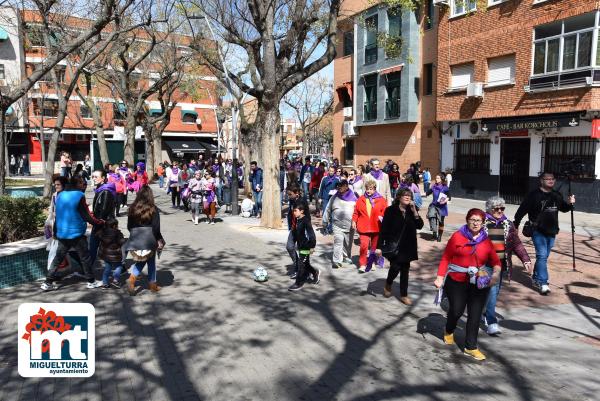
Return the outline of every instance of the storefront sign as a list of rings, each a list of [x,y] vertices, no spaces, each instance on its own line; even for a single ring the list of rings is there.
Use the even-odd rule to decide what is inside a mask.
[[[509,131],[519,131],[533,129],[541,130],[541,129],[565,127],[574,127],[579,126],[579,113],[570,113],[568,114],[553,114],[502,119],[492,120],[482,120],[481,130],[485,132],[489,132],[498,131],[502,132]]]
[[[528,137],[528,130],[519,130],[515,131],[500,131],[500,137],[504,137],[502,138],[509,137]]]
[[[592,129],[591,138],[593,138],[600,139],[600,119],[593,119],[592,122]]]

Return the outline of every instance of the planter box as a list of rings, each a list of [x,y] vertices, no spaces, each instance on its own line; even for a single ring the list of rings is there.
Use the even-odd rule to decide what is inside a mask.
[[[47,242],[43,236],[31,239],[0,245],[0,288],[5,288],[37,280],[45,277],[47,272],[48,251],[46,249]]]

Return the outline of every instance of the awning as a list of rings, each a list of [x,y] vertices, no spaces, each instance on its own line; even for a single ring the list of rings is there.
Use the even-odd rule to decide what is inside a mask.
[[[187,141],[181,140],[165,140],[166,145],[174,152],[187,153],[194,153],[202,152],[206,149],[201,143],[197,141],[192,139]]]
[[[217,152],[218,149],[216,145],[212,142],[205,140],[199,140],[198,142],[203,146],[205,150],[212,153]]]
[[[483,119],[481,123],[481,128],[483,132],[510,131],[532,129],[542,130],[548,128],[571,127],[579,126],[580,120],[580,113],[557,113],[555,114],[542,114],[530,116],[520,116],[511,118],[497,119]]]
[[[162,114],[162,109],[149,109],[149,112],[148,112],[150,116],[158,116]]]
[[[400,65],[395,66],[378,70],[377,72],[382,75],[384,75],[395,72],[400,72],[403,68],[404,64],[400,64]]]
[[[0,41],[4,41],[8,40],[9,37],[7,32],[4,28],[0,27]]]
[[[126,113],[126,107],[124,103],[120,102],[118,102],[117,105],[117,110],[121,113]]]
[[[181,113],[182,118],[187,115],[195,117],[193,118],[197,120],[198,114],[196,111],[190,110],[182,110]]]

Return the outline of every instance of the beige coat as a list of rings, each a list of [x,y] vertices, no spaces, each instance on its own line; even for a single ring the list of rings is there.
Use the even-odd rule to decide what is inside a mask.
[[[392,198],[390,186],[389,179],[388,175],[382,171],[382,180],[377,180],[369,173],[365,175],[363,179],[368,179],[376,181],[377,185],[377,192],[383,196],[386,200],[389,207],[392,203],[393,199]]]

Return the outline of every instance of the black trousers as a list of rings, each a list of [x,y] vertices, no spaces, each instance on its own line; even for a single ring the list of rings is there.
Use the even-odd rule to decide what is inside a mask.
[[[181,203],[180,192],[179,187],[171,187],[172,204],[173,206],[177,205],[179,207]]]
[[[405,298],[408,294],[408,286],[409,272],[410,262],[400,262],[395,260],[391,260],[390,266],[387,277],[386,282],[389,287],[400,273],[400,296]]]
[[[302,284],[306,282],[310,274],[315,274],[316,272],[315,268],[310,264],[310,255],[306,254],[299,254],[296,260],[296,266],[297,273],[296,280],[296,284]]]
[[[88,248],[88,242],[85,236],[72,239],[59,239],[56,254],[49,268],[46,280],[47,284],[60,279],[56,274],[56,270],[67,255],[67,254],[70,249],[74,249],[77,253],[80,259],[84,274],[88,282],[94,282],[94,276],[92,266],[92,260]]]
[[[458,282],[447,276],[444,286],[444,291],[448,298],[449,302],[449,309],[447,317],[446,330],[447,333],[453,333],[459,320],[463,314],[466,306],[467,312],[466,335],[465,346],[466,349],[472,350],[477,348],[477,340],[480,320],[490,291],[489,287],[482,289],[478,289],[476,285],[468,282]]]

